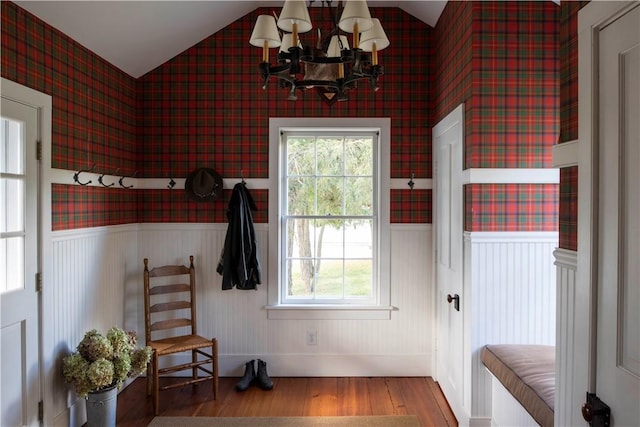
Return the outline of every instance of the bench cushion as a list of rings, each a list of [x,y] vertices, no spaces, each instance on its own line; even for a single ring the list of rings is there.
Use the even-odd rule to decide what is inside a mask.
[[[482,361],[489,370],[522,405],[533,418],[542,426],[553,426],[554,420],[555,366],[555,347],[540,345],[508,345],[486,345],[483,349],[481,355]]]

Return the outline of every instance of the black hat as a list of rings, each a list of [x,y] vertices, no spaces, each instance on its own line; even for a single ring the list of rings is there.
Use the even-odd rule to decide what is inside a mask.
[[[214,170],[210,168],[197,168],[188,175],[185,182],[185,191],[190,198],[196,201],[211,201],[217,199],[222,192],[223,188],[223,181],[221,176]]]

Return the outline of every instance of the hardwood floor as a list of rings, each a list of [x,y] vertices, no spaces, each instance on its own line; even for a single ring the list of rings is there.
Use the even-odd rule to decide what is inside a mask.
[[[220,378],[218,399],[213,401],[213,394],[209,383],[163,391],[160,395],[160,416],[208,416],[212,417],[291,416],[401,415],[412,414],[417,416],[422,426],[457,426],[457,422],[437,384],[429,377],[340,377],[286,378],[273,378],[274,390],[264,391],[254,386],[242,393],[234,391],[234,387],[239,378]],[[146,397],[146,378],[139,378],[119,393],[117,407],[117,425],[143,427],[154,418],[151,397]]]

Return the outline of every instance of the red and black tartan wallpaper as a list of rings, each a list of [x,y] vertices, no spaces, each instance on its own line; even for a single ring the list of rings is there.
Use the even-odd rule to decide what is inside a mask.
[[[118,167],[118,174],[132,175],[136,168],[136,153],[135,80],[65,35],[9,1],[1,1],[1,26],[1,76],[52,96],[52,167],[71,170],[87,169],[95,164],[95,172],[113,174]],[[137,192],[108,188],[52,185],[52,229],[57,230],[137,222]]]
[[[97,172],[130,174],[137,170],[140,177],[181,177],[197,166],[215,167],[225,177],[267,178],[268,161],[268,117],[370,117],[387,116],[392,117],[391,178],[431,178],[431,126],[462,101],[467,102],[467,167],[543,167],[549,164],[548,140],[557,137],[557,91],[546,82],[558,69],[548,68],[551,54],[556,53],[556,14],[553,2],[449,2],[435,30],[396,8],[371,8],[372,15],[380,18],[392,44],[379,54],[388,74],[381,78],[379,93],[363,86],[350,94],[350,101],[327,106],[311,91],[304,93],[298,102],[286,102],[286,94],[273,83],[263,92],[257,68],[261,52],[246,41],[258,13],[271,13],[269,8],[256,10],[196,45],[137,81],[12,3],[2,1],[2,76],[52,95],[54,104],[53,167],[72,170],[96,164]],[[84,188],[55,185],[53,191],[54,230],[132,222],[225,222],[226,197],[207,207],[188,201],[181,191]],[[467,189],[468,230],[511,229],[554,229],[555,208],[524,202],[518,186],[486,187],[478,184]],[[427,223],[431,221],[431,190],[391,190],[391,219],[397,223]],[[255,221],[266,222],[268,190],[253,191],[259,209]],[[545,188],[524,188],[534,200],[556,200]],[[313,22],[328,27],[319,10],[314,10]],[[243,54],[256,59],[252,64],[241,62]]]
[[[287,101],[287,90],[279,88],[275,78],[264,91],[258,67],[263,51],[248,44],[248,37],[259,14],[270,14],[279,9],[259,8],[192,47],[156,69],[141,77],[138,82],[138,163],[141,177],[185,176],[197,166],[212,167],[226,178],[268,178],[269,156],[269,117],[391,117],[391,178],[409,178],[413,172],[416,178],[429,178],[431,174],[431,137],[430,133],[432,94],[431,75],[433,71],[432,29],[421,21],[397,8],[371,8],[371,14],[380,19],[391,42],[390,46],[378,54],[387,74],[381,77],[379,92],[373,92],[365,82],[349,94],[350,100],[327,105],[313,89],[302,93],[297,101]],[[391,221],[395,223],[427,223],[431,221],[431,190],[407,190],[391,190]],[[167,191],[141,192],[140,203],[145,205],[151,197],[154,201],[154,209],[141,211],[144,221],[165,221],[168,216],[177,221],[188,221],[177,194]],[[312,8],[309,12],[315,25],[326,31],[332,28],[330,18],[324,8]],[[228,197],[223,197],[205,209],[215,213],[211,221],[224,222]],[[258,205],[257,221],[267,222],[268,190],[260,190]],[[315,44],[314,31],[300,35],[303,43]]]
[[[559,143],[570,142],[578,138],[578,36],[577,32],[578,26],[578,11],[586,5],[588,1],[561,2],[560,15],[560,133]],[[577,250],[578,241],[577,236],[577,228],[578,214],[577,210],[578,178],[578,166],[561,169],[560,173],[559,208],[559,247],[571,250]]]
[[[465,101],[465,168],[543,168],[551,166],[551,148],[557,141],[559,129],[558,109],[559,95],[558,83],[557,22],[558,7],[551,2],[449,2],[436,27],[436,63],[438,67],[435,78],[436,101],[434,125],[461,103]],[[465,230],[472,231],[557,231],[558,185],[498,185],[472,184],[465,187]]]

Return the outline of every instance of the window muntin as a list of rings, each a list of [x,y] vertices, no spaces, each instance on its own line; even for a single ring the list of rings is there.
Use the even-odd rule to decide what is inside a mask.
[[[320,131],[287,131],[282,133],[282,188],[286,190],[280,207],[281,229],[281,303],[308,304],[376,304],[378,292],[377,262],[378,228],[377,201],[378,179],[377,175],[378,133],[373,131]]]

